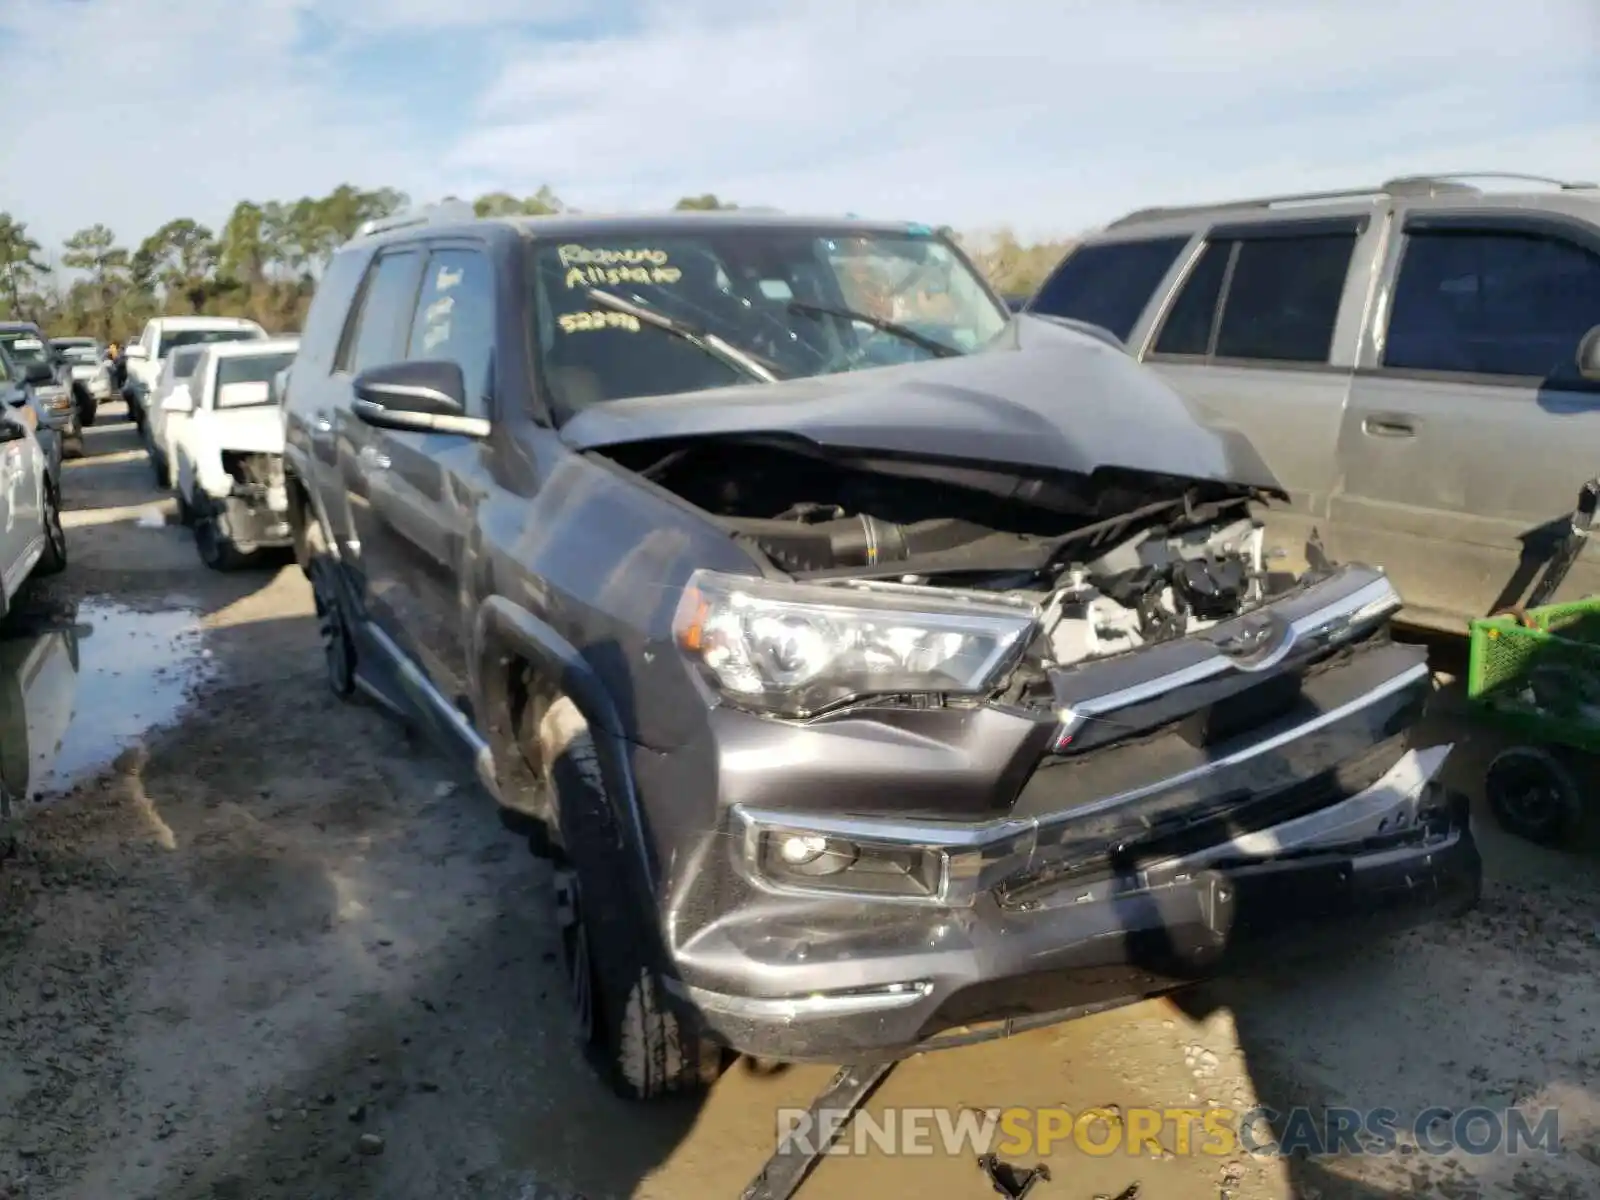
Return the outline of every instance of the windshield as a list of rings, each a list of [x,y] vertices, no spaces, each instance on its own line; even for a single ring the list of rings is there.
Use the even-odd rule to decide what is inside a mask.
[[[219,360],[216,377],[216,392],[219,397],[223,388],[233,384],[255,383],[264,385],[260,403],[273,403],[272,398],[268,390],[275,376],[291,364],[295,356],[294,351],[284,351],[278,353],[224,358]],[[226,405],[231,408],[244,406],[236,402]]]
[[[777,378],[815,376],[968,353],[990,341],[1006,326],[1009,315],[949,243],[930,234],[754,228],[748,226],[647,238],[608,237],[538,245],[534,251],[539,345],[546,384],[563,416],[607,400],[701,390],[749,382],[756,376],[723,355],[605,302],[618,297],[770,365]]]
[[[262,339],[263,334],[254,328],[236,328],[175,330],[163,333],[157,352],[157,358],[164,358],[180,347],[206,345],[215,343]]]
[[[36,332],[12,330],[0,333],[0,344],[4,345],[14,362],[24,367],[33,364],[49,364],[50,360],[48,347],[45,342]]]

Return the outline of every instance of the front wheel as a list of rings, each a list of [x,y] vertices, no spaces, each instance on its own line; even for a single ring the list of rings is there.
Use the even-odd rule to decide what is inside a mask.
[[[564,697],[549,708],[540,730],[547,782],[557,801],[563,842],[554,872],[555,906],[574,1032],[587,1059],[614,1092],[625,1099],[646,1100],[703,1088],[717,1077],[724,1055],[668,1007],[658,966],[660,951],[624,882],[630,869],[601,774],[596,747],[582,717]]]
[[[47,484],[45,491],[44,520],[45,548],[35,567],[35,573],[42,576],[54,575],[64,571],[68,563],[68,553],[57,490],[54,485]]]
[[[195,512],[194,535],[198,553],[203,563],[212,570],[223,572],[236,570],[249,564],[253,556],[240,551],[234,542],[223,532],[218,506],[203,497],[198,503],[191,503],[191,509]]]

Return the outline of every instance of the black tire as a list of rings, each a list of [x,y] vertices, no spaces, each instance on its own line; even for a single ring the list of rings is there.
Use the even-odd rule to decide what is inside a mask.
[[[1486,769],[1485,793],[1490,808],[1499,824],[1509,832],[1536,844],[1558,848],[1568,847],[1577,840],[1584,823],[1584,800],[1575,775],[1563,759],[1549,750],[1534,746],[1517,746],[1501,751]]]
[[[199,504],[191,504],[191,509],[195,511],[194,535],[197,551],[202,562],[210,569],[221,572],[230,572],[249,565],[253,561],[254,555],[244,553],[221,531],[216,505],[203,499]]]
[[[174,488],[177,498],[177,514],[181,525],[190,527],[194,526],[198,518],[198,514],[184,489],[181,473],[173,473],[176,481]]]
[[[324,658],[326,679],[331,692],[340,699],[349,700],[355,695],[357,658],[352,628],[336,579],[337,563],[327,550],[319,525],[312,523],[306,527],[305,539],[309,555],[307,574],[311,583]]]
[[[47,576],[58,574],[65,570],[68,564],[68,553],[66,539],[61,519],[59,496],[55,485],[47,483],[45,489],[44,529],[46,537],[45,549],[34,569],[34,575]]]
[[[156,447],[148,426],[141,431],[141,437],[156,486],[162,491],[170,488],[168,465],[165,455]]]
[[[624,880],[635,865],[625,859],[591,735],[576,707],[562,698],[547,711],[539,729],[547,780],[559,812],[562,840],[553,869],[556,912],[575,1034],[589,1063],[616,1094],[629,1100],[647,1100],[699,1090],[714,1081],[722,1066],[723,1052],[684,1024],[667,1004],[658,966],[660,949],[639,914]]]

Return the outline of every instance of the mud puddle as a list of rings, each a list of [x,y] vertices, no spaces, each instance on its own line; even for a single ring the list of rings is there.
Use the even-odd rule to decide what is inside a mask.
[[[0,630],[0,784],[13,799],[49,800],[107,768],[126,747],[151,730],[172,722],[192,689],[211,670],[209,651],[203,649],[198,611],[182,607],[140,612],[109,599],[96,597],[54,611],[14,613]]]

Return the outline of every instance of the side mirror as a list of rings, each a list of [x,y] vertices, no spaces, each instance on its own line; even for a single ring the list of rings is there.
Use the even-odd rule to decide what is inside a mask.
[[[465,384],[458,364],[448,361],[407,361],[371,368],[355,377],[353,411],[364,422],[375,427],[398,430],[449,433],[478,438],[487,437],[492,427],[487,419],[465,415]]]
[[[1577,367],[1582,378],[1600,383],[1600,324],[1589,330],[1580,341],[1577,352]]]
[[[147,360],[149,356],[145,346],[137,345],[131,345],[125,349],[124,355],[127,359],[136,360]]]
[[[164,398],[161,404],[161,411],[168,413],[192,413],[194,409],[194,404],[192,396],[187,386],[180,385]]]
[[[26,427],[17,421],[6,419],[0,419],[0,444],[21,440],[26,437],[27,431]]]
[[[47,385],[54,382],[54,371],[51,365],[47,363],[30,363],[24,369],[24,381],[29,384],[36,385]]]

